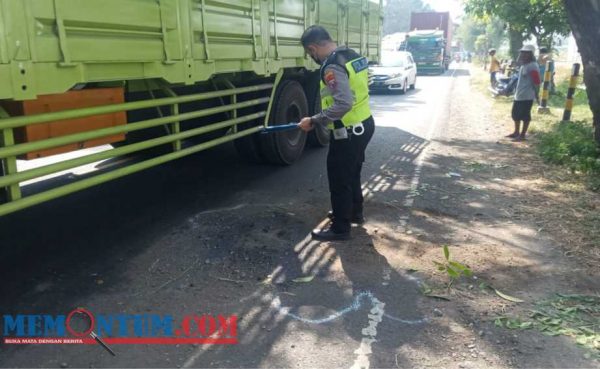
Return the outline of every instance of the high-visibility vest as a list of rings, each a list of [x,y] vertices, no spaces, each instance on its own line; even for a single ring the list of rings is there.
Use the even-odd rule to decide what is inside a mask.
[[[349,86],[352,92],[353,98],[353,103],[352,108],[347,114],[342,117],[341,121],[345,127],[350,127],[366,120],[372,115],[369,104],[368,67],[368,61],[366,57],[362,57],[354,51],[350,49],[337,50],[328,57],[321,67],[321,99],[322,109],[324,110],[330,107],[334,104],[334,100],[327,86],[324,75],[326,67],[332,64],[336,64],[342,66],[347,72],[349,79]],[[329,122],[328,129],[334,129],[334,122]]]

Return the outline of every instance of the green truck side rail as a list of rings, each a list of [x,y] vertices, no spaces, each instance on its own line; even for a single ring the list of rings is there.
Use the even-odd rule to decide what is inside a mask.
[[[290,67],[314,68],[312,62],[306,57],[298,41],[307,25],[318,24],[325,26],[340,44],[346,44],[369,58],[376,60],[379,53],[381,15],[379,1],[363,0],[157,0],[0,0],[0,99],[33,99],[38,95],[63,92],[80,83],[161,79],[170,84],[190,84],[206,80],[219,73],[250,72],[263,76],[274,74],[280,69]]]
[[[312,24],[320,24],[327,28],[338,43],[349,45],[376,63],[380,54],[382,15],[382,0],[35,0],[0,0],[0,100],[14,101],[33,100],[43,95],[64,93],[73,89],[103,86],[122,86],[128,91],[148,90],[151,98],[110,105],[76,109],[28,116],[10,116],[0,105],[0,216],[4,215],[195,153],[229,141],[251,140],[258,147],[274,147],[287,136],[285,132],[258,138],[257,134],[265,125],[288,122],[274,122],[272,110],[281,88],[303,87],[305,92],[299,99],[311,104],[316,101],[310,92],[318,81],[314,77],[317,67],[305,54],[298,40],[305,28]],[[129,122],[125,125],[93,130],[31,142],[15,142],[14,130],[20,127],[117,112],[129,112],[156,108],[157,116]],[[24,170],[18,170],[17,159],[21,154],[109,136],[157,128],[163,128],[163,134],[109,149]],[[104,160],[164,146],[170,147],[169,152],[139,160],[34,193],[23,191],[22,183]],[[183,111],[182,106],[197,103],[198,109]],[[203,135],[211,136],[201,141],[185,141]],[[202,124],[188,124],[213,117]],[[197,86],[212,86],[209,90]]]

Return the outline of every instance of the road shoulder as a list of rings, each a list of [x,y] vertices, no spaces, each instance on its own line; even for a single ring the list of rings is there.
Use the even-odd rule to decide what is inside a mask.
[[[413,207],[403,210],[409,213],[407,223],[395,237],[404,251],[389,262],[406,270],[415,270],[414,276],[422,279],[422,293],[437,296],[424,298],[421,308],[435,318],[424,335],[415,342],[401,348],[402,356],[416,365],[443,367],[570,367],[587,368],[599,365],[588,359],[598,352],[576,344],[574,338],[559,334],[555,338],[545,335],[529,326],[531,311],[539,308],[541,303],[555,299],[557,295],[597,295],[598,263],[592,258],[582,256],[559,233],[572,234],[578,231],[569,229],[569,222],[558,223],[543,215],[563,208],[563,217],[569,217],[569,199],[560,190],[555,177],[546,174],[547,169],[530,146],[502,139],[510,129],[505,123],[494,119],[491,100],[472,89],[468,78],[458,78],[453,89],[453,98],[446,126],[434,138],[426,156]],[[445,263],[442,245],[447,245],[452,260],[471,268],[474,277],[461,277],[447,289],[450,276],[445,272],[439,272],[434,262]],[[507,322],[522,322],[516,329],[506,329]],[[389,234],[379,231],[379,237],[385,238],[395,233],[388,229]],[[435,350],[422,344],[426,342],[437,342]],[[594,201],[591,206],[597,206],[598,198],[590,194]]]

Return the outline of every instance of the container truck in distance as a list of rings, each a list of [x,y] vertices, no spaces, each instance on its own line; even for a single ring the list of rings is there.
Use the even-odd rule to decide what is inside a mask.
[[[411,13],[410,30],[406,44],[406,50],[411,52],[416,63],[420,73],[437,73],[442,74],[447,70],[451,61],[451,50],[453,29],[449,12],[423,12],[423,13]]]
[[[382,14],[382,0],[0,0],[0,216],[149,168],[231,141],[245,159],[290,165],[300,156],[306,144],[325,146],[330,136],[325,128],[307,135],[300,130],[270,134],[259,134],[265,126],[296,122],[320,109],[318,66],[304,52],[299,40],[305,28],[313,24],[324,25],[338,43],[347,45],[377,63],[380,53]],[[131,160],[113,168],[91,173],[68,183],[44,186],[40,192],[31,192],[23,183],[42,179],[101,161],[142,152],[142,160]],[[19,168],[18,161],[49,157],[42,165]],[[83,150],[71,155],[57,155],[101,145],[103,150]]]

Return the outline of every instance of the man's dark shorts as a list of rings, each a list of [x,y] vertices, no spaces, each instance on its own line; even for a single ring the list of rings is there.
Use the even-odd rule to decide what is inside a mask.
[[[513,121],[525,121],[530,122],[532,118],[531,117],[531,112],[533,104],[533,100],[525,100],[521,101],[514,101],[512,109],[512,117]]]

